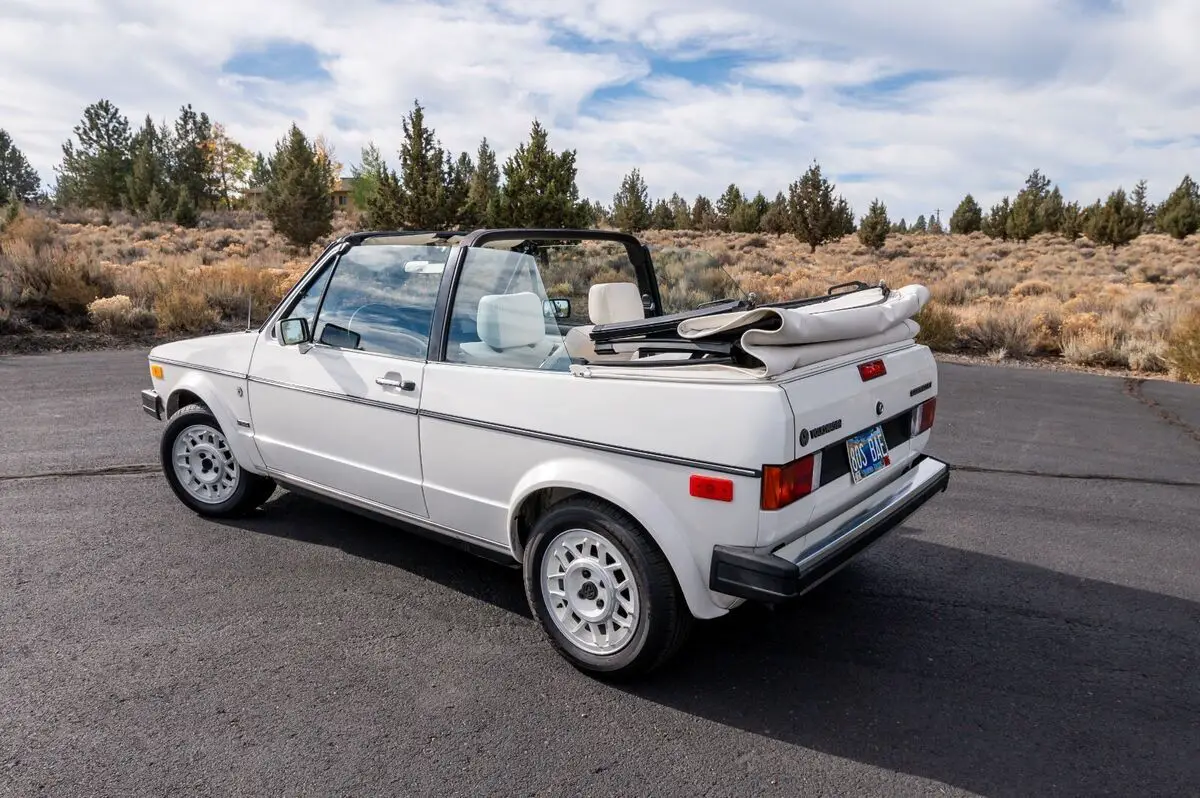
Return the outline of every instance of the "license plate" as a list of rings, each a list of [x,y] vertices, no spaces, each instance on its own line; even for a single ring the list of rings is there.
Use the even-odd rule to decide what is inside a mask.
[[[890,465],[890,457],[881,426],[877,426],[851,437],[847,442],[847,446],[852,482],[856,483],[864,478],[885,468]]]

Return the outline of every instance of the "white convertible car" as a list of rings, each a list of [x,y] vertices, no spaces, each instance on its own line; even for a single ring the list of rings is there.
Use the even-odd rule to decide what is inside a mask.
[[[229,516],[261,506],[279,486],[395,522],[521,567],[529,605],[557,651],[582,670],[611,675],[645,673],[670,659],[695,619],[715,618],[748,601],[778,602],[804,593],[864,550],[948,484],[948,466],[924,454],[934,420],[939,378],[931,351],[915,342],[914,315],[929,296],[923,286],[835,285],[827,295],[765,305],[742,293],[714,261],[667,249],[654,254],[633,235],[595,230],[488,229],[469,232],[376,232],[351,234],[331,243],[259,329],[194,338],[155,347],[148,355],[153,388],[141,392],[144,410],[166,423],[161,440],[162,472],[181,502],[204,516]]]

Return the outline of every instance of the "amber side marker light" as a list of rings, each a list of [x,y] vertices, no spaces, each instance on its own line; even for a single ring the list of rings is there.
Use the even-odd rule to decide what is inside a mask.
[[[150,371],[153,378],[158,379],[163,379],[164,375],[163,369],[161,365],[154,364],[150,366]]]

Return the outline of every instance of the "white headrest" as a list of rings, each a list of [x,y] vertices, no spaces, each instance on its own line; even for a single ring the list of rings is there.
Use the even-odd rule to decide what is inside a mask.
[[[645,311],[638,286],[634,283],[626,282],[595,284],[590,287],[588,300],[589,318],[594,325],[637,320],[645,317]]]
[[[532,291],[500,295],[487,295],[481,298],[478,306],[477,329],[480,339],[494,349],[502,350],[523,346],[529,346],[542,341],[545,336],[545,318],[543,314],[543,301]]]

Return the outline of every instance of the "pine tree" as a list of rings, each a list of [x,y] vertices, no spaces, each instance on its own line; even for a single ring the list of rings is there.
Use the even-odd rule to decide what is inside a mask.
[[[654,204],[650,220],[650,229],[659,230],[666,230],[673,229],[675,219],[670,207],[666,200],[660,198]]]
[[[456,161],[451,162],[448,153],[446,169],[447,176],[446,197],[446,206],[443,216],[446,226],[460,229],[474,226],[469,205],[469,193],[476,166],[467,152],[461,152]]]
[[[264,187],[270,182],[271,178],[270,164],[268,160],[262,152],[258,152],[250,174],[249,186],[259,188]]]
[[[718,215],[711,201],[705,195],[698,195],[692,204],[691,213],[691,229],[702,231],[712,231],[717,229],[718,223]]]
[[[676,229],[688,229],[692,227],[690,210],[687,202],[675,191],[667,203],[673,218],[672,228]]]
[[[55,169],[59,174],[61,199],[67,202],[108,210],[119,208],[126,193],[128,177],[131,171],[130,147],[131,137],[129,122],[109,100],[101,100],[86,107],[82,121],[73,130],[79,141],[78,148],[71,139],[63,144],[63,162]]]
[[[317,151],[294,122],[287,135],[277,143],[271,162],[272,179],[266,186],[264,209],[275,230],[284,235],[293,245],[306,248],[332,230],[332,206],[327,176],[318,162]]]
[[[729,228],[732,232],[747,233],[758,231],[761,220],[761,216],[755,203],[751,201],[744,201],[733,210],[728,220]]]
[[[730,220],[734,212],[745,200],[740,190],[735,184],[731,183],[727,187],[723,194],[719,197],[716,203],[717,222],[719,229],[727,231],[730,229]]]
[[[151,189],[146,201],[143,212],[146,219],[153,221],[161,221],[164,219],[168,205],[160,189],[156,186]]]
[[[167,172],[168,160],[167,143],[163,141],[160,131],[155,127],[151,118],[146,116],[142,128],[131,138],[131,169],[126,181],[126,203],[136,212],[141,213],[145,211],[151,193],[157,189],[161,198],[167,188]]]
[[[1158,230],[1181,240],[1200,231],[1200,187],[1186,174],[1180,184],[1163,203],[1156,213],[1155,223]]]
[[[494,204],[496,211],[495,224],[549,228],[572,228],[585,225],[591,213],[586,200],[581,200],[576,183],[576,153],[573,149],[557,153],[549,147],[549,135],[537,119],[532,122],[529,141],[520,144],[503,166],[504,183]]]
[[[775,235],[782,235],[790,231],[793,227],[790,217],[787,197],[782,192],[778,192],[776,198],[771,202],[769,207],[760,220],[760,229],[764,232]]]
[[[927,233],[927,224],[925,216],[922,213],[910,229],[910,232],[917,233]]]
[[[1064,221],[1065,204],[1060,189],[1056,186],[1053,190],[1041,203],[1038,209],[1038,227],[1042,232],[1055,233],[1061,233]]]
[[[1072,201],[1063,207],[1062,219],[1059,231],[1067,240],[1074,241],[1079,238],[1083,231],[1083,214],[1078,201]]]
[[[818,246],[841,235],[845,223],[833,198],[833,187],[821,174],[819,166],[815,161],[800,179],[789,185],[789,212],[793,226],[792,230],[796,237],[810,246],[810,252],[815,252]]]
[[[466,223],[473,226],[480,226],[489,224],[491,206],[499,191],[500,173],[495,154],[485,136],[481,141],[477,150],[475,167],[469,187],[467,200]]]
[[[38,193],[41,182],[39,175],[31,165],[22,151],[15,146],[11,137],[4,129],[0,129],[0,203],[11,202],[32,202]]]
[[[1097,244],[1110,245],[1114,251],[1120,246],[1124,245],[1136,238],[1140,231],[1140,221],[1137,208],[1129,199],[1121,187],[1110,194],[1103,206],[1098,206],[1089,219],[1088,237]]]
[[[1023,190],[1012,205],[1007,222],[1007,237],[1013,239],[1024,242],[1038,232],[1038,224],[1037,215],[1040,199],[1032,192]]]
[[[186,191],[180,191],[178,194],[178,200],[174,212],[173,219],[175,224],[187,228],[192,228],[197,226],[199,220],[197,210],[191,201],[190,194]]]
[[[968,193],[960,203],[950,218],[950,233],[955,234],[971,234],[982,229],[982,210],[972,195]]]
[[[940,219],[940,213],[936,213],[930,215],[927,225],[927,229],[930,234],[940,235],[944,233],[944,229]]]
[[[1153,229],[1150,207],[1148,200],[1148,185],[1146,179],[1140,179],[1129,197],[1137,232],[1135,236]]]
[[[983,221],[982,230],[987,237],[994,239],[1008,240],[1008,220],[1011,213],[1011,207],[1009,197],[1005,196],[1001,202],[993,205],[988,215]]]
[[[908,225],[905,219],[902,217],[898,224],[895,225],[894,232],[898,234],[907,234],[909,231]]]
[[[400,166],[398,174],[401,190],[400,199],[401,227],[405,229],[435,229],[446,226],[447,192],[447,181],[445,152],[437,140],[435,131],[425,124],[424,110],[419,101],[414,101],[414,106],[402,121],[404,139],[399,152]]]
[[[363,207],[365,212],[367,227],[372,230],[398,230],[404,227],[402,208],[402,190],[399,179],[395,172],[381,162],[377,166],[375,189]]]
[[[181,107],[179,116],[175,123],[173,142],[173,154],[168,172],[170,180],[175,190],[187,192],[193,206],[197,208],[215,204],[216,193],[212,181],[211,151],[207,145],[212,136],[212,127],[207,113],[196,114],[190,103]]]
[[[649,202],[647,186],[638,169],[634,168],[623,179],[619,189],[613,199],[613,221],[618,229],[630,232],[636,232],[646,229],[650,223],[651,207]]]
[[[884,246],[889,231],[890,225],[885,205],[876,198],[872,202],[867,213],[862,219],[858,229],[858,236],[861,243],[870,249],[879,250]]]

